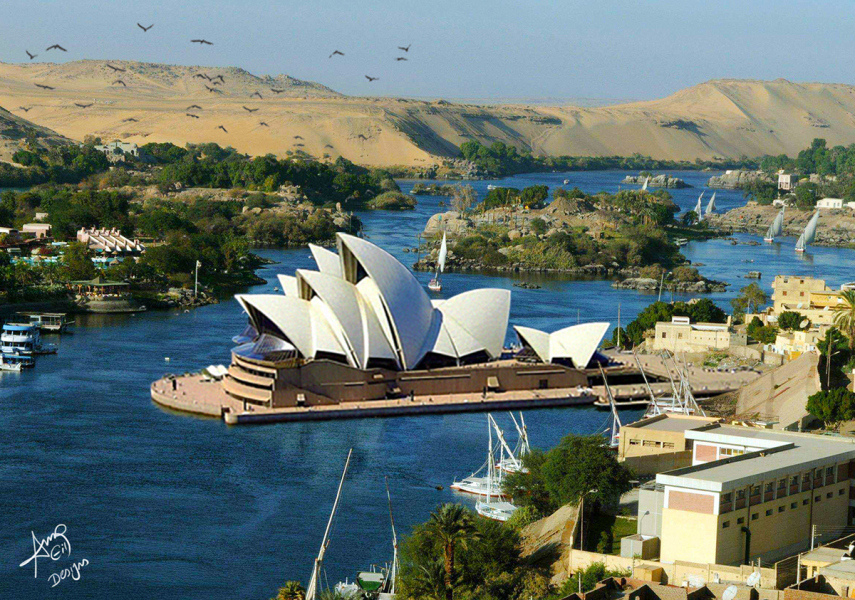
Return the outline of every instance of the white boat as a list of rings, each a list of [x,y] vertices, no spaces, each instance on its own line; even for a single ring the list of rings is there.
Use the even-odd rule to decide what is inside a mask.
[[[0,371],[13,372],[18,372],[22,371],[23,363],[19,361],[6,361],[6,355],[0,355]]]
[[[642,418],[648,418],[664,414],[673,414],[706,416],[705,411],[699,406],[692,393],[688,376],[677,363],[672,354],[667,351],[662,351],[663,363],[668,371],[672,392],[670,396],[655,397],[649,385],[642,369],[642,373],[651,399],[650,405]],[[679,387],[675,382],[667,363],[670,358],[674,370],[680,378]],[[641,367],[636,355],[636,363]]]
[[[489,184],[488,183],[487,188],[488,191],[497,189],[500,187],[492,184]]]
[[[487,492],[485,500],[476,502],[476,512],[480,515],[490,519],[504,522],[508,520],[518,508],[511,503],[506,501],[506,497],[501,493],[497,495],[491,492],[497,484],[501,489],[502,475],[501,470],[497,469],[493,461],[492,435],[490,435],[488,453],[487,470]],[[493,427],[500,432],[492,416],[488,414],[488,431],[492,432]],[[505,449],[506,445],[500,433],[501,449]]]
[[[518,434],[517,446],[512,451],[506,444],[503,433],[499,430],[495,420],[493,422],[501,441],[509,455],[498,462],[497,468],[507,473],[513,473],[520,472],[527,473],[528,469],[524,467],[522,461],[523,457],[530,452],[530,446],[526,426],[522,412],[519,413],[519,421],[514,417],[513,413],[509,413],[513,421]]]
[[[567,185],[571,182],[570,181],[569,179],[565,179],[563,182],[563,185]]]
[[[15,354],[34,355],[37,344],[40,345],[40,333],[37,326],[27,323],[5,323],[0,334],[0,352],[7,354]]]
[[[716,192],[714,190],[714,192],[706,208],[705,214],[708,215],[714,212],[716,208],[715,201]]]
[[[696,214],[698,222],[699,224],[703,220],[702,199],[704,194],[703,190],[699,197],[694,211]]]
[[[506,497],[501,490],[503,481],[502,472],[495,473],[496,458],[493,446],[493,427],[491,421],[492,417],[488,414],[488,452],[486,462],[476,471],[466,478],[454,481],[449,488],[464,493],[501,499]],[[486,471],[486,475],[479,475]]]
[[[796,244],[795,250],[802,253],[806,251],[807,246],[811,244],[815,240],[817,227],[819,218],[819,211],[817,210],[808,223],[804,231],[799,238]]]
[[[650,176],[646,177],[641,189],[641,191],[646,191],[648,188],[650,177],[648,177]]]
[[[781,235],[783,233],[784,213],[785,209],[783,206],[776,217],[764,237],[764,241],[768,243],[774,242],[775,238]]]
[[[438,257],[435,277],[431,279],[427,287],[432,291],[438,292],[442,290],[442,285],[440,279],[440,275],[444,270],[445,263],[447,255],[447,244],[446,233],[444,233]]]

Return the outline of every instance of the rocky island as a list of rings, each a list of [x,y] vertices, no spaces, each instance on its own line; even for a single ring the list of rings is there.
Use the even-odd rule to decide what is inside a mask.
[[[629,185],[643,185],[649,178],[648,187],[657,188],[667,188],[678,189],[692,187],[683,180],[667,174],[654,175],[647,173],[642,173],[636,176],[628,175],[622,180],[622,184]]]
[[[709,177],[706,187],[722,189],[741,189],[755,182],[760,181],[771,183],[775,181],[774,175],[760,171],[734,169],[726,171],[723,175]]]

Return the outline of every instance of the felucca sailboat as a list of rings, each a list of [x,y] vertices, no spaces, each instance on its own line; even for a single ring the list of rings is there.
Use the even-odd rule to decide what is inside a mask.
[[[703,190],[699,197],[694,211],[696,214],[699,224],[703,219],[703,215],[702,200],[704,193]]]
[[[807,246],[814,242],[815,239],[819,216],[819,211],[817,210],[808,223],[804,231],[799,238],[796,244],[795,250],[802,253],[806,251]]]
[[[436,267],[436,272],[435,277],[430,280],[428,287],[431,291],[442,291],[442,285],[440,279],[440,275],[444,270],[447,253],[447,242],[446,235],[444,232]]]
[[[770,243],[774,242],[775,238],[781,235],[783,232],[784,214],[785,208],[782,207],[780,212],[776,216],[773,222],[767,232],[764,238],[764,242]]]
[[[714,212],[716,208],[715,201],[716,192],[714,192],[706,208],[705,214],[708,215]]]

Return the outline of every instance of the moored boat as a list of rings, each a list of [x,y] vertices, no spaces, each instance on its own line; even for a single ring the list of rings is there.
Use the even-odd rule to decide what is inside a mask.
[[[0,370],[17,372],[25,368],[33,367],[35,363],[34,359],[31,355],[15,354],[2,354],[0,357]]]

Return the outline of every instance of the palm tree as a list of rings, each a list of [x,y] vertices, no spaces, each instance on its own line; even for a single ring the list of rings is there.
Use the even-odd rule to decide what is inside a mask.
[[[287,581],[283,587],[279,588],[277,596],[273,600],[304,600],[305,596],[305,590],[299,581],[292,581]]]
[[[459,504],[445,503],[430,515],[430,519],[426,525],[427,529],[443,547],[444,557],[446,600],[453,600],[453,589],[455,558],[455,552],[457,548],[468,549],[468,543],[478,537],[475,521],[471,513]]]
[[[855,351],[855,290],[850,289],[841,292],[840,297],[843,301],[834,307],[834,325],[840,330],[846,334],[848,338],[850,351]]]

